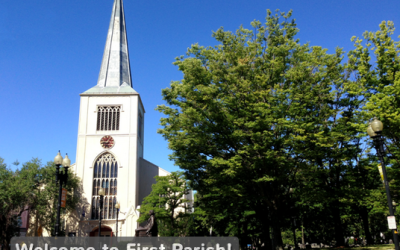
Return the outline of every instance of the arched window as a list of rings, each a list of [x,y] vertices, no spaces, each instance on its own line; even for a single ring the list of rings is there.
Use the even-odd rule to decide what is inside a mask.
[[[117,209],[116,210],[115,206],[117,203],[116,204],[116,199],[114,196],[113,205],[113,213],[114,219],[116,217]]]
[[[105,195],[103,200],[102,219],[115,219],[116,217],[115,209],[117,189],[117,175],[118,167],[117,162],[113,155],[109,153],[105,153],[99,157],[96,161],[94,166],[93,177],[92,204],[92,219],[99,219],[100,199],[98,192],[101,186],[104,189]]]
[[[106,162],[101,165],[103,165],[102,174],[102,178],[106,178],[106,174],[107,170],[106,172],[106,166],[107,162]]]
[[[110,218],[114,218],[113,213],[114,206],[113,203],[113,198],[112,199],[110,196],[109,201],[108,205],[109,203],[108,210],[109,208],[108,213],[108,217]]]
[[[114,182],[112,179],[110,182],[110,195],[114,195]]]
[[[94,176],[96,179],[98,175],[97,172],[98,174],[97,162],[94,167]]]
[[[105,191],[105,194],[106,196],[109,195],[109,181],[107,178],[105,185],[105,187],[103,187]]]
[[[92,194],[93,196],[96,195],[96,180],[93,180],[93,190]]]

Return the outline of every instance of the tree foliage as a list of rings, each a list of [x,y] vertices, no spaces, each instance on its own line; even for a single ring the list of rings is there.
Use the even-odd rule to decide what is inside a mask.
[[[35,219],[35,225],[31,225],[30,229],[37,230],[37,226],[40,225],[52,233],[55,224],[56,206],[55,206],[58,196],[58,189],[55,183],[55,166],[51,161],[44,167],[39,159],[35,158],[21,166],[21,168],[14,171],[7,167],[2,158],[0,158],[0,243],[7,248],[12,237],[19,234],[19,229],[18,218],[26,208],[29,208],[31,218]],[[73,173],[69,173],[69,179],[66,188],[68,192],[66,207],[67,210],[72,211],[78,201],[78,197],[73,196],[73,189],[77,187],[79,180]]]
[[[53,235],[54,235],[54,226],[56,222],[56,210],[59,192],[59,184],[55,182],[55,177],[56,167],[53,162],[48,162],[46,166],[42,167],[39,172],[41,178],[37,181],[40,183],[40,188],[36,189],[34,201],[31,206],[35,214],[36,222]],[[62,216],[64,217],[71,213],[75,212],[76,207],[79,201],[79,197],[74,193],[80,185],[80,179],[72,172],[68,170],[68,178],[67,185],[63,184],[63,188],[67,189],[66,207],[61,209]],[[60,172],[65,170],[61,167]],[[61,235],[65,233],[62,231]]]
[[[400,100],[398,94],[400,90],[400,77],[399,73],[400,61],[400,42],[393,39],[394,30],[395,30],[393,22],[389,21],[383,21],[379,26],[379,30],[375,32],[367,31],[363,33],[363,39],[355,36],[350,39],[354,43],[355,49],[349,52],[349,68],[353,75],[355,84],[349,89],[349,93],[359,96],[359,100],[363,101],[363,107],[358,112],[358,116],[364,121],[357,124],[352,125],[361,131],[364,130],[369,119],[373,117],[378,117],[384,124],[383,136],[386,140],[385,144],[388,154],[386,165],[388,165],[387,171],[393,200],[399,200],[399,195],[400,187],[398,179],[400,174],[399,170],[400,148],[399,139],[400,132],[399,128]],[[388,214],[388,209],[385,192],[380,181],[377,182],[380,184],[371,189],[370,195],[364,197],[364,206],[368,208],[369,217],[374,220],[378,218],[384,219]],[[379,175],[376,167],[378,163],[373,151],[367,150],[364,161],[368,161],[367,168],[373,170],[378,181]],[[370,144],[369,147],[373,147],[369,139]],[[384,230],[381,225],[380,230]]]
[[[365,106],[360,114],[366,120],[376,116],[384,123],[383,136],[387,139],[386,144],[390,154],[390,160],[389,165],[398,171],[400,164],[400,80],[400,41],[395,41],[392,37],[395,29],[392,21],[387,22],[383,21],[379,26],[379,30],[375,32],[365,32],[363,36],[365,40],[354,37],[351,39],[354,43],[355,49],[349,53],[349,61],[355,74],[360,86],[352,91],[365,98]],[[398,181],[393,180],[392,184],[398,189],[399,185]]]
[[[292,12],[273,15],[268,11],[265,27],[258,21],[252,22],[254,31],[241,28],[234,34],[220,29],[213,33],[213,37],[222,45],[205,48],[196,44],[188,49],[187,57],[179,57],[175,63],[184,74],[184,80],[171,83],[171,87],[163,90],[163,96],[169,106],[159,106],[158,110],[164,113],[167,117],[160,120],[164,128],[158,131],[169,141],[169,146],[173,151],[171,158],[184,170],[187,177],[192,181],[194,188],[204,195],[213,194],[214,201],[207,204],[214,209],[222,208],[216,204],[228,202],[217,197],[229,197],[229,205],[234,206],[244,196],[250,203],[242,208],[254,212],[261,222],[264,245],[269,245],[269,226],[271,225],[276,239],[280,239],[280,225],[289,188],[295,184],[297,174],[310,168],[315,157],[314,152],[321,148],[332,147],[334,143],[328,130],[335,111],[330,104],[335,101],[335,93],[331,88],[342,80],[339,64],[342,58],[341,50],[330,56],[322,47],[311,47],[307,44],[302,45],[294,37],[298,31],[294,20],[289,21]],[[276,245],[281,246],[283,242],[278,240]]]
[[[162,95],[167,104],[156,108],[167,117],[161,118],[162,129],[158,131],[169,143],[169,148],[173,151],[171,158],[182,169],[199,196],[196,209],[202,214],[199,225],[213,229],[219,235],[234,235],[239,237],[243,249],[249,244],[258,247],[271,248],[273,242],[275,246],[282,247],[282,232],[286,232],[292,225],[291,217],[295,217],[310,240],[318,240],[328,244],[345,245],[344,236],[363,235],[371,244],[373,236],[378,236],[383,224],[377,219],[386,213],[385,197],[376,167],[377,161],[366,143],[365,132],[368,118],[379,113],[385,123],[385,128],[395,128],[387,133],[392,168],[388,172],[392,179],[400,174],[394,162],[397,158],[398,107],[399,43],[391,40],[394,28],[391,22],[381,24],[381,30],[375,33],[364,33],[368,43],[363,47],[361,39],[355,40],[356,49],[349,52],[349,62],[343,62],[344,51],[338,47],[332,55],[321,47],[302,44],[295,37],[298,31],[295,21],[291,17],[291,12],[273,14],[268,10],[265,26],[258,21],[252,21],[252,31],[241,27],[234,33],[219,28],[213,35],[219,45],[212,47],[205,47],[195,44],[188,49],[187,54],[176,59],[175,64],[183,74],[183,79],[171,83],[170,87],[163,90]],[[375,47],[376,63],[372,66],[369,50],[372,43]],[[397,182],[391,181],[396,194]]]
[[[145,222],[149,217],[149,211],[154,210],[157,222],[159,235],[162,236],[187,236],[189,232],[192,221],[192,217],[191,214],[192,208],[186,196],[190,194],[190,190],[182,173],[180,172],[173,172],[169,175],[165,176],[155,176],[156,184],[153,184],[151,193],[144,199],[140,209],[141,215],[137,222]]]

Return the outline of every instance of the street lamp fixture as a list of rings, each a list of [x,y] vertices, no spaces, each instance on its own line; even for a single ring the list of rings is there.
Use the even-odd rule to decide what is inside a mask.
[[[120,207],[120,203],[117,203],[115,206],[116,210],[117,208],[116,217],[116,237],[118,237],[118,218]]]
[[[394,212],[393,205],[397,203],[393,202],[392,201],[390,193],[389,184],[387,177],[385,163],[384,159],[385,153],[385,151],[383,146],[384,142],[382,138],[383,123],[380,121],[375,117],[370,123],[370,124],[367,129],[368,134],[373,140],[377,155],[378,156],[381,163],[382,168],[382,172],[384,180],[384,183],[386,191],[390,216],[394,216]],[[392,229],[393,235],[393,239],[395,246],[395,250],[399,250],[399,244],[397,234],[397,229]]]
[[[98,237],[101,237],[101,223],[102,217],[103,201],[105,193],[104,189],[102,188],[101,187],[98,193],[98,194],[100,197],[100,201],[99,218],[99,224],[98,233]]]
[[[59,193],[58,200],[57,215],[55,227],[55,236],[57,237],[59,233],[60,221],[61,198],[62,190],[62,186],[67,184],[68,176],[68,169],[71,163],[70,159],[69,159],[67,154],[63,160],[63,158],[60,153],[60,150],[54,159],[54,163],[56,166],[56,185],[58,182],[59,186]],[[63,173],[61,172],[60,174],[60,166],[63,165],[65,169]]]

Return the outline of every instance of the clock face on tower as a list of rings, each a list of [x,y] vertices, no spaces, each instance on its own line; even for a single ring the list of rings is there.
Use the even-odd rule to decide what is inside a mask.
[[[106,149],[109,149],[113,147],[115,143],[113,138],[111,136],[107,135],[105,136],[103,136],[100,141],[101,146]]]

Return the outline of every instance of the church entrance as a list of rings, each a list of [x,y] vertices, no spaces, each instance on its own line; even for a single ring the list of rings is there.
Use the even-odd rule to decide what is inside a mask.
[[[107,226],[101,226],[101,237],[113,237],[113,233],[111,228]],[[94,228],[90,233],[89,236],[92,237],[97,237],[98,235],[98,227]]]

